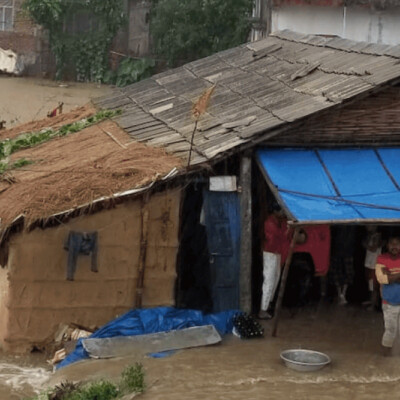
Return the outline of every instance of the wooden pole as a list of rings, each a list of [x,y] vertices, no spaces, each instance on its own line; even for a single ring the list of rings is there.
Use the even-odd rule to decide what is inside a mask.
[[[241,189],[240,198],[241,237],[240,254],[240,307],[242,311],[250,313],[252,308],[251,289],[252,261],[252,203],[251,180],[251,159],[248,155],[241,158],[240,171],[240,185]]]
[[[188,162],[187,166],[189,167],[190,166],[192,151],[193,150],[194,138],[197,128],[198,123],[198,119],[196,119],[194,127],[191,138],[190,147],[188,158]]]
[[[147,201],[143,200],[141,212],[141,240],[140,244],[139,265],[137,282],[135,304],[135,308],[142,308],[142,301],[144,284],[144,280],[146,259],[148,239],[148,230],[149,212],[146,206]]]
[[[290,246],[288,255],[285,262],[282,274],[281,282],[278,297],[273,321],[273,325],[272,336],[275,337],[277,336],[277,332],[279,319],[279,315],[281,310],[283,299],[289,268],[292,258],[299,231],[297,226],[294,231],[294,232]]]

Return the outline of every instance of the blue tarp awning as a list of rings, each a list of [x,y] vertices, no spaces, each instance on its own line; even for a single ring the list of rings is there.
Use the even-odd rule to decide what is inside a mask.
[[[291,220],[298,223],[330,223],[363,222],[400,223],[400,148],[358,149],[354,148],[338,149],[317,149],[274,148],[257,150],[258,161],[269,184],[280,202],[288,212]]]

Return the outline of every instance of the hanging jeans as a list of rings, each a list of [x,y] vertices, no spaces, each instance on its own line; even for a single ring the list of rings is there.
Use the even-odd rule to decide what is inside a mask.
[[[280,266],[281,262],[281,255],[279,254],[268,252],[263,252],[263,284],[262,288],[261,311],[267,311],[271,301],[273,300],[277,286],[279,281],[281,270]]]
[[[69,234],[64,247],[68,251],[67,274],[67,280],[74,280],[74,274],[75,274],[78,255],[91,255],[91,272],[98,272],[97,266],[98,232],[77,232],[71,231]]]

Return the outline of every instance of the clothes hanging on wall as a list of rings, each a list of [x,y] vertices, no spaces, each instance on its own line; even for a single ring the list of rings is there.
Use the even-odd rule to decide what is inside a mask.
[[[67,280],[74,281],[74,276],[76,269],[77,260],[79,255],[91,255],[91,272],[98,272],[97,265],[98,237],[98,232],[79,232],[71,231],[68,236],[64,245],[64,249],[68,251],[67,272]]]

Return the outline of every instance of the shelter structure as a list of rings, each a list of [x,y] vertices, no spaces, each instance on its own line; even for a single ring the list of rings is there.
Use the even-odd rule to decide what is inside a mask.
[[[85,326],[102,324],[120,312],[136,306],[174,305],[213,311],[240,308],[246,311],[254,309],[261,277],[259,264],[261,232],[267,204],[277,200],[287,212],[290,222],[295,226],[319,223],[399,223],[398,170],[395,162],[400,134],[400,48],[282,31],[262,40],[237,47],[159,74],[95,101],[96,108],[123,111],[109,121],[17,153],[37,162],[21,169],[9,171],[10,179],[3,179],[0,201],[2,255],[1,300],[2,320],[0,338],[6,348],[28,348],[46,341],[60,323],[73,322]],[[71,232],[98,233],[97,273],[92,273],[90,259],[79,256],[74,281],[66,281],[67,253],[63,246]],[[194,112],[204,94],[209,94],[200,115]],[[3,138],[17,133],[5,131]]]

